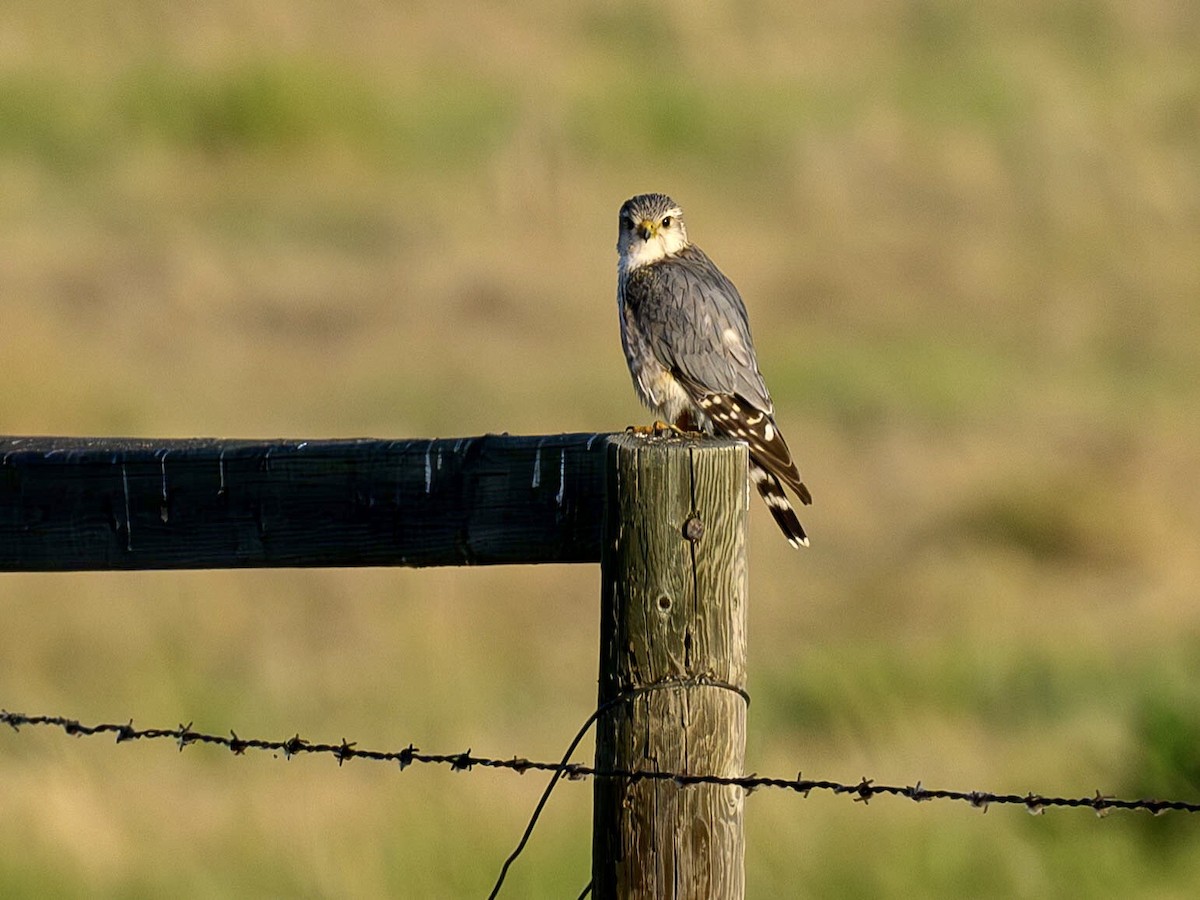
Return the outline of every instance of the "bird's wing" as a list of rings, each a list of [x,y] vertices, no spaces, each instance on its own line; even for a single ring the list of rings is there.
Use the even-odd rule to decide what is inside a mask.
[[[773,407],[768,390],[759,371],[749,331],[745,306],[736,288],[699,248],[690,246],[670,257],[632,272],[626,287],[626,300],[638,328],[656,359],[682,382],[697,402],[706,393],[738,394],[753,407],[773,415]]]
[[[791,454],[790,449],[770,414],[754,408],[741,395],[712,392],[698,398],[697,403],[713,421],[717,431],[728,436],[744,440],[748,443],[751,460],[773,476],[777,476],[793,490],[804,504],[812,503],[811,493],[803,482]],[[774,506],[764,489],[764,481],[755,480],[769,505]]]

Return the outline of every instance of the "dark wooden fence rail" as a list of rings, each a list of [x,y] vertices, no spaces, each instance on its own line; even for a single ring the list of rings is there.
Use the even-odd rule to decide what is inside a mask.
[[[442,440],[229,441],[29,437],[0,438],[0,571],[395,565],[411,566],[580,562],[601,564],[599,704],[607,708],[597,723],[597,768],[741,777],[746,715],[745,670],[747,454],[744,443],[588,433],[533,437],[500,435]],[[742,789],[733,786],[596,780],[593,831],[594,896],[737,898],[743,895]]]
[[[166,440],[39,437],[0,437],[0,571],[398,565],[416,566],[599,561],[606,445],[604,434],[567,434],[536,437],[498,435],[442,440],[312,440],[308,441]]]

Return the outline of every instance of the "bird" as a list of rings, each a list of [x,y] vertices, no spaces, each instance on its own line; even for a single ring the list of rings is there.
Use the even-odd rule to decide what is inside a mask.
[[[716,434],[747,442],[749,450],[749,474],[778,526],[793,547],[809,546],[809,539],[784,490],[785,484],[805,505],[812,502],[811,493],[802,480],[790,450],[776,422],[772,400],[758,366],[744,303],[736,287],[698,246],[690,242],[681,207],[665,193],[643,193],[630,198],[620,207],[618,242],[618,303],[622,344],[638,397],[662,422],[678,431]]]

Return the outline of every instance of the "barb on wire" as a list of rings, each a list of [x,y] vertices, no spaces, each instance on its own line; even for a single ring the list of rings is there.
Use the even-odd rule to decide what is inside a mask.
[[[743,697],[749,706],[750,696],[740,687],[706,678],[702,679],[671,677],[655,683],[627,688],[598,707],[584,722],[564,753],[561,762],[543,792],[517,846],[504,862],[488,900],[496,900],[510,868],[523,851],[529,840],[541,814],[572,755],[581,741],[596,721],[608,710],[634,697],[655,691],[699,683],[707,684],[736,692]],[[580,897],[587,896],[592,886],[590,881]]]
[[[169,740],[177,744],[180,751],[192,744],[208,744],[223,747],[240,756],[250,749],[275,752],[288,758],[302,754],[327,754],[342,763],[352,758],[396,763],[402,770],[413,764],[445,765],[458,772],[478,767],[524,772],[533,770],[557,773],[568,778],[616,778],[634,781],[672,781],[683,788],[701,784],[735,786],[750,792],[761,788],[788,790],[806,797],[814,790],[848,798],[865,804],[877,796],[899,797],[918,802],[941,800],[960,802],[985,810],[992,805],[1022,806],[1033,815],[1051,808],[1088,808],[1102,816],[1113,810],[1141,810],[1157,815],[1170,811],[1200,813],[1200,803],[1178,800],[1148,799],[1121,799],[1100,793],[1087,797],[1066,797],[1029,793],[1023,795],[976,790],[962,791],[924,788],[920,781],[914,786],[879,785],[864,777],[854,784],[804,778],[801,772],[794,778],[699,775],[657,771],[601,770],[579,763],[533,761],[517,757],[505,759],[476,756],[470,751],[446,754],[423,753],[411,744],[397,751],[363,750],[344,740],[337,744],[311,743],[297,735],[281,741],[239,738],[232,730],[229,737],[194,731],[191,723],[172,729],[155,728],[137,729],[132,723],[87,725],[62,716],[28,715],[0,710],[0,723],[17,730],[25,726],[56,727],[73,736],[114,735],[118,743],[136,740]]]

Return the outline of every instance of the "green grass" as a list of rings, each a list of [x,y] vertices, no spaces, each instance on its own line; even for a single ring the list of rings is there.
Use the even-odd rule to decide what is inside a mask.
[[[292,158],[307,159],[314,152],[346,148],[376,164],[460,167],[480,163],[511,127],[512,104],[500,86],[450,70],[417,84],[376,83],[337,64],[268,56],[211,71],[190,69],[165,60],[130,64],[108,81],[92,85],[58,72],[28,71],[0,80],[0,114],[5,120],[0,152],[35,159],[61,172],[110,167],[127,147],[162,145],[170,153],[196,152],[218,158],[230,155],[270,156],[274,164]]]

